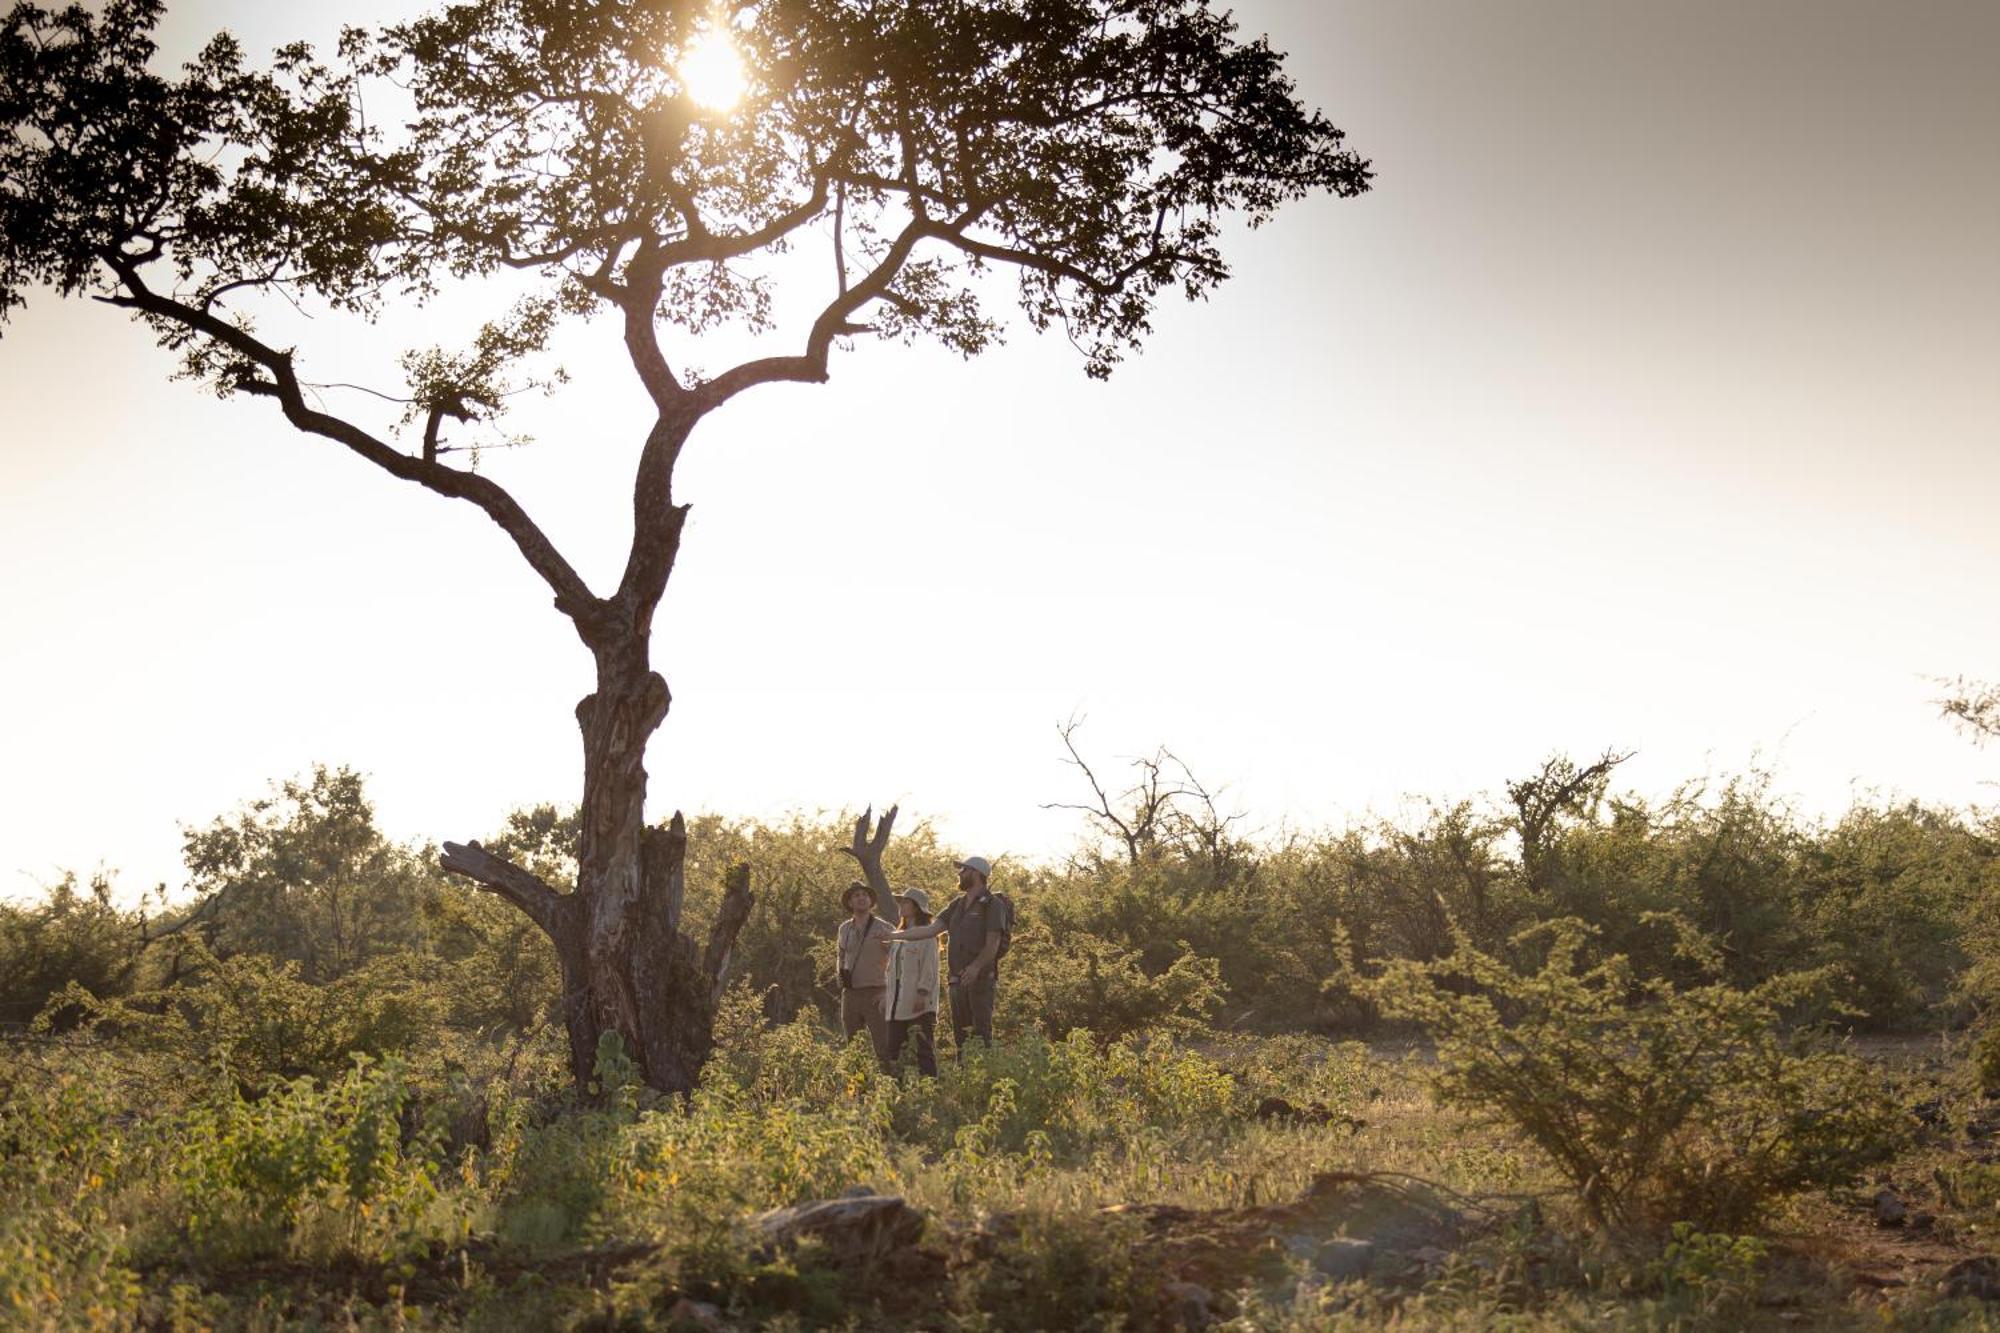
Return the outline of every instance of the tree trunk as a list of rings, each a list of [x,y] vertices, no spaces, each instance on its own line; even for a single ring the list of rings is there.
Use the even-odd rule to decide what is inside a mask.
[[[747,865],[734,866],[704,948],[680,929],[684,892],[685,824],[677,812],[666,829],[646,826],[644,747],[665,716],[671,699],[664,680],[648,666],[646,634],[636,631],[594,643],[599,687],[576,707],[586,755],[576,891],[563,895],[474,844],[445,844],[444,868],[469,876],[527,911],[550,936],[558,953],[563,985],[562,1013],[569,1039],[571,1067],[580,1087],[588,1087],[604,1035],[615,1032],[648,1085],[665,1093],[691,1092],[711,1047],[715,1013],[726,978],[730,951],[751,907]]]

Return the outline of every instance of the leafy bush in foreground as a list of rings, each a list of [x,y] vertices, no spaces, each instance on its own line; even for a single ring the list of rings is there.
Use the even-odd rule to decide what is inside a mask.
[[[460,1240],[470,1225],[439,1185],[447,1164],[443,1128],[434,1122],[405,1127],[414,1094],[398,1059],[377,1064],[359,1056],[346,1075],[321,1085],[303,1077],[250,1102],[231,1085],[193,1111],[183,1126],[175,1172],[189,1235],[216,1253],[252,1255],[288,1251],[316,1259],[340,1254],[389,1259],[421,1249],[431,1240]]]
[[[0,1322],[12,1327],[118,1326],[129,1321],[140,1300],[139,1281],[132,1269],[118,1197],[131,1178],[146,1174],[145,1154],[113,1129],[120,1107],[115,1089],[84,1071],[42,1069],[12,1060],[0,1065]]]
[[[1716,980],[1682,989],[1663,979],[1641,979],[1622,954],[1592,960],[1592,932],[1579,921],[1556,921],[1518,934],[1515,947],[1545,949],[1540,967],[1523,972],[1461,941],[1452,956],[1431,963],[1393,962],[1367,987],[1388,1013],[1418,1021],[1438,1043],[1435,1090],[1443,1102],[1473,1109],[1513,1127],[1548,1158],[1575,1189],[1587,1216],[1598,1225],[1660,1227],[1684,1219],[1712,1231],[1751,1221],[1777,1196],[1800,1188],[1838,1186],[1897,1146],[1902,1118],[1875,1073],[1857,1058],[1816,1045],[1809,1034],[1788,1035],[1781,1017],[1825,980],[1809,973],[1778,977],[1745,991]],[[1721,963],[1705,940],[1676,922],[1664,921],[1690,963],[1715,976]]]
[[[850,1106],[902,1143],[934,1153],[964,1151],[971,1141],[991,1141],[989,1151],[1021,1153],[1033,1139],[1053,1161],[1073,1162],[1146,1133],[1171,1128],[1178,1136],[1214,1136],[1229,1128],[1242,1095],[1236,1080],[1212,1060],[1156,1034],[1101,1042],[1081,1028],[1059,1041],[1031,1034],[956,1058],[948,1046],[940,1053],[940,1078],[883,1075],[861,1039],[843,1046],[810,1018],[762,1031],[724,1024],[705,1087],[772,1108],[802,1103],[820,1109]],[[745,995],[732,1012],[755,1002]]]

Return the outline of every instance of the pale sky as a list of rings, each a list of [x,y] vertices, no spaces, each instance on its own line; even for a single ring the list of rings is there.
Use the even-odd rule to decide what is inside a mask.
[[[898,801],[965,851],[1040,858],[1070,846],[1076,817],[1038,807],[1079,795],[1054,727],[1081,711],[1084,744],[1107,761],[1167,742],[1261,828],[1318,827],[1493,789],[1555,750],[1637,749],[1624,779],[1645,793],[1765,758],[1804,811],[1835,815],[1863,790],[1956,804],[1992,802],[2000,752],[1977,750],[1936,718],[1934,675],[2000,673],[2000,7],[1982,3],[1259,0],[1236,12],[1292,55],[1296,79],[1380,171],[1370,196],[1296,206],[1232,246],[1236,275],[1206,306],[1165,305],[1147,352],[1099,385],[1064,342],[1024,331],[976,362],[884,345],[838,359],[829,385],[760,390],[703,425],[678,484],[695,511],[654,643],[675,707],[651,751],[653,806],[753,814]],[[129,891],[180,879],[178,824],[203,822],[318,760],[367,771],[383,825],[398,838],[480,837],[512,806],[580,794],[574,701],[589,688],[588,658],[511,547],[476,511],[388,478],[331,444],[291,434],[271,407],[167,382],[168,357],[113,310],[42,296],[0,338],[0,892],[107,865]],[[622,563],[643,404],[609,325],[589,325],[563,347],[573,390],[521,413],[539,446],[486,460],[601,590]],[[175,4],[175,56],[219,25],[258,48],[401,11],[395,0],[340,6]],[[323,364],[363,363],[470,326],[451,308],[422,320],[349,328]]]

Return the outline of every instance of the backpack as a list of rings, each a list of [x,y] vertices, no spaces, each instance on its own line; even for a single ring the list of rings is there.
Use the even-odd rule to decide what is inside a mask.
[[[991,891],[990,896],[1004,906],[1006,910],[1007,929],[1001,934],[999,947],[995,955],[996,961],[1009,953],[1013,933],[1018,923],[1016,913],[1012,902],[1006,895]]]

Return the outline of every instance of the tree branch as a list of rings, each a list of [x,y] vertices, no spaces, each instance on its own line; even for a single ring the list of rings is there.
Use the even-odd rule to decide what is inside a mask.
[[[893,893],[882,867],[882,855],[887,846],[898,810],[893,804],[875,825],[872,837],[869,830],[872,813],[872,805],[856,820],[851,845],[841,850],[857,862],[867,882],[876,894],[878,905],[886,907]]]
[[[934,227],[928,233],[969,255],[1033,270],[1077,285],[1099,296],[1117,295],[1132,278],[1159,263],[1198,265],[1212,270],[1215,266],[1204,261],[1200,256],[1155,246],[1147,253],[1106,277],[1100,277],[1080,267],[1049,255],[979,240],[963,233],[965,223],[947,227]]]
[[[748,232],[718,235],[703,229],[667,246],[662,253],[668,266],[697,262],[724,262],[755,253],[780,240],[824,211],[829,198],[832,172],[824,168],[814,173],[813,190],[807,199],[760,227]]]
[[[442,403],[433,403],[429,410],[423,440],[423,456],[426,462],[436,462],[440,450],[440,429],[448,408]]]
[[[1141,861],[1141,846],[1145,836],[1143,827],[1136,829],[1114,812],[1107,793],[1074,743],[1074,734],[1084,719],[1074,716],[1058,727],[1059,735],[1070,756],[1068,761],[1083,773],[1099,803],[1095,807],[1065,803],[1044,803],[1043,809],[1073,809],[1102,820],[1112,828],[1126,845],[1130,863],[1136,867]],[[1142,807],[1142,819],[1146,815]]]
[[[664,414],[674,409],[688,392],[669,366],[659,341],[655,320],[663,289],[664,272],[669,265],[662,251],[650,238],[642,243],[627,267],[623,285],[603,284],[623,313],[624,340],[633,365],[657,410]]]
[[[855,331],[850,321],[853,314],[870,302],[884,296],[919,242],[936,231],[935,225],[914,218],[897,236],[882,259],[854,286],[836,296],[818,315],[808,336],[805,351],[799,355],[766,357],[739,364],[694,391],[698,414],[706,414],[744,390],[761,384],[780,382],[821,383],[828,378],[828,359],[834,338]]]
[[[1074,284],[1098,296],[1116,296],[1131,280],[1160,263],[1195,266],[1212,270],[1215,266],[1200,255],[1155,246],[1144,255],[1105,277],[1075,264],[1030,250],[983,241],[965,234],[984,208],[973,206],[948,222],[927,217],[915,195],[907,195],[915,213],[875,267],[860,282],[839,292],[814,321],[802,354],[760,358],[734,367],[693,391],[698,415],[707,413],[749,387],[774,382],[820,383],[828,379],[828,360],[834,338],[864,330],[850,321],[856,312],[874,300],[894,301],[892,285],[918,244],[927,238],[941,241],[969,256],[1028,269]]]
[[[466,877],[523,911],[553,938],[559,933],[559,921],[567,900],[535,875],[488,851],[477,840],[464,844],[444,842],[440,865],[445,871]]]
[[[307,402],[290,354],[268,345],[244,329],[213,314],[152,290],[139,274],[137,266],[111,250],[98,256],[117,276],[127,294],[108,298],[110,303],[186,329],[221,344],[267,372],[269,381],[248,380],[242,388],[277,399],[287,420],[300,431],[333,440],[387,472],[448,497],[466,500],[481,509],[512,539],[524,557],[555,594],[555,607],[583,627],[602,618],[602,603],[507,490],[487,478],[403,453],[347,420],[313,408]]]
[[[736,937],[747,920],[755,900],[749,888],[750,869],[747,864],[740,863],[731,867],[726,875],[724,892],[702,961],[702,974],[708,986],[710,1005],[719,1000],[726,984],[728,966]]]
[[[642,830],[642,877],[647,893],[654,898],[654,907],[669,934],[677,932],[684,900],[685,880],[686,827],[681,812],[676,811],[666,831],[649,825]]]
[[[627,621],[642,633],[646,631],[671,574],[689,507],[673,503],[672,482],[674,465],[696,419],[682,410],[663,414],[649,433],[636,470],[633,495],[634,523],[632,543],[615,601]]]

